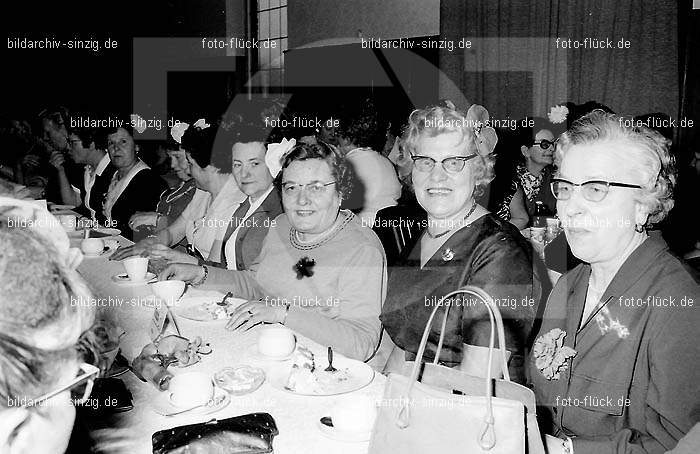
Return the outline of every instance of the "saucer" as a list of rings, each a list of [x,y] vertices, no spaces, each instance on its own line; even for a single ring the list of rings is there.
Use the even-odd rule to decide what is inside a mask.
[[[214,393],[210,402],[220,402],[216,405],[209,404],[205,406],[201,406],[188,410],[185,408],[174,405],[171,401],[169,391],[159,392],[157,396],[151,401],[151,407],[154,412],[160,415],[168,416],[174,413],[180,413],[172,416],[187,415],[204,415],[216,412],[226,407],[231,401],[229,393],[219,387],[214,387]]]
[[[331,420],[331,417],[325,417],[317,420],[317,426],[321,433],[327,437],[338,441],[349,442],[366,442],[370,440],[372,432],[371,430],[365,432],[343,431],[331,426],[324,424],[321,420]]]
[[[105,247],[102,252],[95,254],[90,254],[83,252],[83,256],[87,258],[95,258],[110,254],[112,252],[117,249],[115,248],[110,248],[106,246]]]
[[[131,281],[127,273],[122,273],[112,276],[112,281],[118,284],[125,285],[143,285],[148,283],[157,277],[155,274],[147,271],[145,278],[139,281]]]
[[[281,356],[273,356],[265,355],[259,352],[257,344],[254,344],[249,347],[247,351],[251,358],[256,360],[263,361],[285,361],[291,358],[293,354],[296,349],[296,345],[292,352],[287,355]]]

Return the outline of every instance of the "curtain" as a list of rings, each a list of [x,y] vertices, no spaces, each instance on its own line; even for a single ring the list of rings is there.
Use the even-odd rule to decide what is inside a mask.
[[[466,0],[441,0],[441,37],[456,43],[464,38],[472,41],[472,49],[441,50],[440,67],[445,74],[441,88],[441,97],[452,97],[458,88],[469,101],[484,105],[495,118],[520,118],[526,115],[545,115],[550,107],[570,100],[578,104],[593,100],[603,103],[618,113],[637,115],[652,112],[664,112],[674,117],[678,114],[678,66],[677,5],[675,0],[582,0],[573,2],[561,0],[508,1]],[[589,48],[600,43],[614,48]]]

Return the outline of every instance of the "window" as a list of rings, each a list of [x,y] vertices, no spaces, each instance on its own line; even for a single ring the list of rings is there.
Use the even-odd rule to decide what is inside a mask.
[[[262,46],[258,49],[257,62],[257,71],[263,86],[270,88],[274,91],[281,91],[284,85],[284,53],[287,49],[287,0],[257,0],[256,18],[257,30],[257,38],[261,41],[269,39],[271,44],[269,48]]]

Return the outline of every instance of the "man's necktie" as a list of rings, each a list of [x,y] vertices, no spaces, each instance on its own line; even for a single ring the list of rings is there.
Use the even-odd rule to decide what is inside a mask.
[[[221,259],[221,263],[223,267],[227,267],[225,252],[225,247],[227,242],[230,238],[238,226],[242,224],[247,213],[250,207],[249,198],[246,198],[239,206],[233,214],[230,222],[222,241]],[[231,260],[235,260],[234,256]]]

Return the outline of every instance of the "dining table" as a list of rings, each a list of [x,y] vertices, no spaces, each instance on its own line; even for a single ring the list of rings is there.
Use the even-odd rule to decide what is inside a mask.
[[[214,413],[202,414],[187,412],[173,416],[163,416],[154,411],[153,404],[162,392],[149,382],[143,382],[129,371],[119,377],[126,385],[132,395],[133,409],[112,415],[116,425],[129,430],[134,453],[152,453],[151,437],[155,432],[165,429],[259,412],[269,413],[275,420],[279,433],[273,440],[274,453],[365,453],[368,449],[369,441],[342,441],[323,433],[319,425],[320,418],[327,416],[333,407],[361,396],[378,401],[383,395],[386,377],[376,371],[367,386],[344,394],[325,396],[312,396],[298,395],[275,386],[267,380],[254,392],[240,396],[231,396],[230,404]],[[77,270],[93,290],[94,300],[88,303],[96,308],[98,317],[113,322],[126,332],[120,339],[121,354],[130,362],[139,355],[143,347],[152,341],[148,331],[158,302],[149,283],[128,285],[112,278],[125,271],[122,262],[109,260],[109,252],[95,257],[85,257]],[[190,371],[202,372],[212,376],[226,366],[250,365],[263,369],[268,377],[282,368],[291,368],[292,361],[267,360],[259,356],[256,348],[259,326],[244,332],[226,330],[226,320],[198,321],[177,317],[177,325],[182,336],[192,339],[198,336],[212,348],[211,354],[201,355],[201,361],[187,367],[171,366],[167,369],[175,375]],[[320,363],[325,366],[327,347],[296,333],[297,345],[303,345],[313,352]],[[215,288],[201,289],[188,286],[181,300],[219,290]],[[133,243],[121,236],[113,236],[122,247]],[[72,247],[79,247],[81,238],[75,234],[71,240]]]

